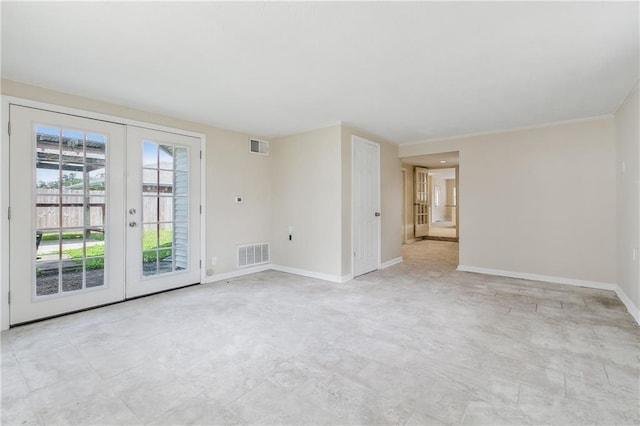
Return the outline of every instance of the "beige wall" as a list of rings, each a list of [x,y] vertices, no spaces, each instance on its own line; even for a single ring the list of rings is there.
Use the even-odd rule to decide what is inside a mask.
[[[342,275],[348,275],[352,273],[351,215],[351,180],[352,166],[351,162],[352,136],[358,136],[379,144],[380,148],[381,213],[381,262],[385,263],[401,256],[402,235],[400,231],[402,224],[402,178],[401,163],[398,157],[398,146],[358,129],[342,126],[341,136],[342,140],[342,251]]]
[[[638,250],[640,246],[640,170],[639,97],[638,85],[636,86],[616,113],[616,142],[617,164],[617,263],[618,283],[628,297],[635,306],[636,312],[640,307],[640,267]],[[634,261],[632,252],[636,249],[636,258]],[[624,174],[622,168],[623,161],[625,168]]]
[[[532,129],[400,146],[400,157],[456,151],[460,153],[459,184],[460,218],[460,265],[613,284],[616,280],[615,190],[615,145],[614,122],[612,118],[562,124]]]
[[[206,243],[206,268],[218,274],[236,270],[236,246],[243,243],[269,241],[271,237],[271,167],[272,157],[255,155],[248,152],[248,135],[216,128],[200,124],[99,101],[27,85],[7,80],[2,80],[1,90],[2,94],[135,120],[206,134],[206,174],[207,190],[206,222],[207,226]],[[234,199],[236,195],[245,196],[244,204],[235,204]],[[218,264],[214,267],[210,264],[212,256],[217,256]]]
[[[341,277],[341,155],[340,125],[295,135],[271,140],[271,154],[273,158],[272,178],[272,199],[273,203],[272,218],[272,262],[278,265]],[[293,226],[293,239],[289,242],[288,235],[289,226]]]

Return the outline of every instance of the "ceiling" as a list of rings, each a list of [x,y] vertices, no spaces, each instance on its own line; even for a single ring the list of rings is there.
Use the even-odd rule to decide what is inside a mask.
[[[14,80],[265,137],[286,135],[342,122],[368,131],[397,144],[612,114],[638,80],[638,2],[532,2],[528,3],[436,2],[223,2],[2,2],[2,77]]]
[[[459,152],[455,151],[456,152],[449,152],[434,154],[408,157],[402,158],[403,163],[428,168],[445,168],[459,166]],[[441,162],[445,160],[445,164]]]

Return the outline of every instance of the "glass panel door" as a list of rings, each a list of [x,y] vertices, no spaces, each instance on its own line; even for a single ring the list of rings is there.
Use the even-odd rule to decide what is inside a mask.
[[[124,221],[116,212],[122,212],[124,204],[123,154],[124,126],[120,125],[12,105],[9,109],[13,132],[10,138],[10,203],[12,210],[10,225],[10,253],[11,323],[13,324],[121,300],[125,296],[122,280],[124,241],[117,231],[124,228]]]
[[[191,137],[129,126],[127,136],[129,177],[127,186],[128,216],[127,248],[128,252],[127,275],[127,298],[196,283],[200,281],[200,139]]]

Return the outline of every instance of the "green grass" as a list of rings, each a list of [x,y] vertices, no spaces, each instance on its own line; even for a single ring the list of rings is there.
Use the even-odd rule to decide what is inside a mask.
[[[86,257],[98,257],[100,258],[86,260],[86,268],[87,270],[104,268],[104,245],[100,244],[86,247]],[[143,234],[143,262],[150,262],[155,261],[157,257],[156,251],[148,251],[156,248],[155,231],[144,231]],[[160,230],[159,237],[159,248],[172,247],[172,232],[169,230]],[[63,250],[62,253],[72,259],[82,259],[83,255],[83,248]],[[161,259],[171,256],[172,249],[162,249],[157,252]],[[72,237],[69,239],[78,238],[82,238],[82,234],[78,233],[80,237]],[[63,240],[65,235],[75,235],[75,233],[63,234]],[[53,235],[57,236],[57,234],[48,234]]]
[[[68,232],[62,234],[62,240],[75,239],[83,239],[83,232]],[[59,239],[59,233],[44,233],[42,236],[42,241],[54,241]],[[100,241],[104,241],[104,234],[100,232],[91,232],[91,239]]]

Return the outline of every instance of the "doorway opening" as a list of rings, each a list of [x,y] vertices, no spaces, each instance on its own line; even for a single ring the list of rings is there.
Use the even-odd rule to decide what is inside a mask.
[[[404,215],[403,242],[410,243],[424,239],[458,242],[459,238],[460,219],[459,153],[456,151],[403,158],[404,193],[403,207]]]

